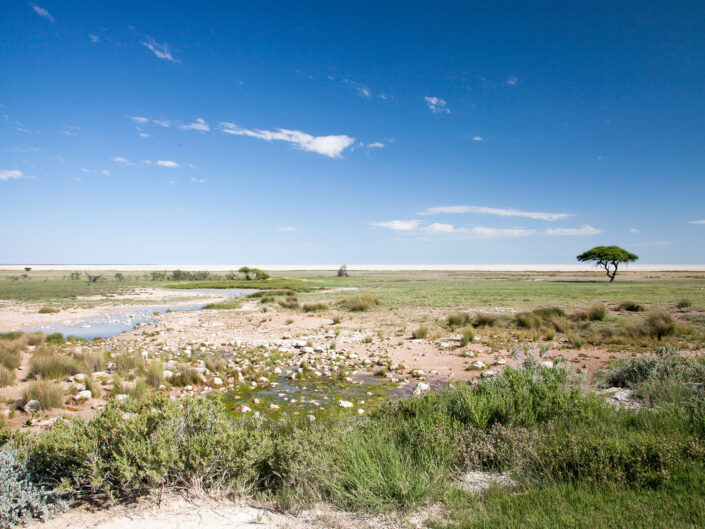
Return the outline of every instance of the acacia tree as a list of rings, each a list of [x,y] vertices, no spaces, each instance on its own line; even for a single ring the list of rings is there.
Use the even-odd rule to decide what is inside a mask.
[[[581,262],[586,262],[591,261],[595,262],[596,266],[602,267],[606,272],[608,277],[610,278],[610,282],[614,281],[618,268],[621,263],[627,263],[637,261],[639,257],[617,246],[597,246],[577,256],[577,260]]]

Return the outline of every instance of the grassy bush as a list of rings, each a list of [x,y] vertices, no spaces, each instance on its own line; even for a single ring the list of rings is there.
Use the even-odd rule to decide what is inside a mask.
[[[651,311],[646,317],[641,329],[642,334],[661,340],[663,338],[675,334],[677,327],[676,323],[670,313],[663,311]]]
[[[48,314],[57,313],[61,310],[55,307],[48,306],[44,306],[39,309],[38,313],[41,314]]]
[[[692,302],[690,299],[684,298],[683,298],[676,303],[676,308],[681,309],[688,308],[692,306]]]
[[[14,382],[15,378],[14,372],[8,369],[4,365],[0,365],[0,387],[5,387],[10,385]]]
[[[302,305],[302,310],[307,313],[314,312],[322,312],[328,310],[329,306],[328,304],[318,302],[320,303],[310,303]]]
[[[190,385],[196,385],[202,382],[202,380],[198,372],[194,368],[190,366],[186,366],[181,368],[169,381],[173,385],[182,387]]]
[[[498,320],[498,316],[494,314],[484,313],[479,313],[475,315],[473,322],[473,326],[478,327],[485,326],[492,327],[496,324]]]
[[[645,307],[641,304],[637,303],[633,301],[624,301],[616,308],[620,311],[639,312],[645,311]]]
[[[467,327],[469,328],[464,329],[462,335],[461,342],[461,346],[466,346],[474,340],[475,336],[474,329],[471,328],[471,327]]]
[[[114,379],[111,395],[126,394],[134,401],[141,401],[147,394],[147,388],[148,390],[147,382],[143,379],[137,379],[130,381],[125,381],[117,376]]]
[[[470,314],[463,312],[456,312],[447,316],[447,324],[449,328],[453,329],[467,325],[470,323]]]
[[[147,367],[145,371],[146,382],[149,386],[157,388],[164,384],[164,369],[163,365],[161,361],[152,361]]]
[[[626,359],[619,362],[604,374],[605,381],[612,386],[629,387],[636,386],[653,379],[666,380],[674,380],[680,382],[705,382],[705,358],[695,358],[679,355],[677,349],[667,346],[658,348],[656,354],[643,355]]]
[[[426,339],[429,333],[428,328],[424,326],[421,326],[417,328],[412,332],[412,338],[415,339]]]
[[[20,365],[21,361],[20,346],[15,340],[7,342],[0,341],[0,365],[1,365],[10,370],[16,370]]]
[[[30,376],[39,376],[44,379],[58,379],[81,372],[81,367],[78,361],[73,358],[53,353],[55,354],[40,354],[33,357],[30,364]]]
[[[284,300],[279,300],[278,303],[282,308],[289,309],[298,309],[299,305],[298,301],[296,297],[288,297]]]
[[[573,319],[580,321],[603,321],[606,317],[606,310],[604,305],[598,304],[600,305],[595,305],[589,309],[579,311],[573,315]]]
[[[367,311],[380,304],[379,300],[370,294],[365,294],[351,298],[347,298],[340,301],[340,305],[347,310],[353,312],[362,312]]]
[[[91,373],[104,370],[106,365],[106,361],[105,356],[102,352],[87,352],[77,356],[77,360],[81,361],[85,367],[88,372]]]
[[[29,383],[23,394],[24,401],[37,400],[40,404],[41,408],[45,410],[60,407],[62,403],[62,399],[64,395],[64,390],[56,383],[40,380]]]

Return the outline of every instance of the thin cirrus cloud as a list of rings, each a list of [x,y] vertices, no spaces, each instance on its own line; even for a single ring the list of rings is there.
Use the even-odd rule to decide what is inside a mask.
[[[417,229],[421,225],[420,221],[416,220],[394,220],[390,221],[381,221],[371,223],[375,226],[390,229],[396,231],[412,231]]]
[[[44,8],[43,8],[36,4],[30,2],[29,5],[39,16],[46,19],[53,23],[54,23],[54,19],[52,15]]]
[[[129,160],[124,157],[118,156],[119,157],[114,157],[110,160],[112,161],[119,164],[132,166],[134,163],[129,161]]]
[[[602,233],[602,230],[591,226],[587,224],[579,228],[550,228],[545,230],[544,233],[551,236],[585,236],[596,235]]]
[[[299,149],[320,154],[332,158],[337,158],[341,157],[343,151],[349,147],[354,143],[355,139],[349,136],[345,135],[314,136],[300,131],[284,129],[278,129],[274,131],[259,129],[245,129],[240,127],[235,124],[227,122],[221,122],[220,125],[222,132],[233,135],[247,136],[260,139],[267,141],[278,140],[287,142]]]
[[[169,160],[157,160],[156,163],[157,166],[168,168],[178,168],[179,164],[173,161]]]
[[[705,225],[705,219],[701,219],[703,220],[697,220],[689,221],[689,224],[698,225]]]
[[[193,130],[201,132],[206,132],[210,131],[210,126],[206,123],[204,119],[199,117],[193,123],[189,124],[182,124],[178,126],[182,130]]]
[[[21,170],[0,170],[0,181],[5,181],[15,179],[20,179],[26,177]]]
[[[451,112],[447,105],[447,102],[443,99],[439,97],[433,96],[425,96],[424,99],[428,108],[435,114],[442,114],[440,113],[450,114]]]
[[[276,228],[280,231],[289,232],[293,232],[297,230],[296,227],[288,226],[283,226]]]
[[[147,36],[147,40],[141,43],[150,50],[157,57],[164,60],[167,60],[174,63],[178,63],[181,61],[175,58],[174,58],[169,49],[169,45],[166,43],[160,43],[151,37]]]
[[[560,213],[550,213],[544,212],[524,211],[508,208],[499,208],[465,205],[459,206],[451,206],[431,207],[416,214],[426,216],[430,215],[449,214],[464,214],[468,213],[481,214],[487,214],[505,217],[523,217],[537,220],[552,221],[568,218],[574,214]]]

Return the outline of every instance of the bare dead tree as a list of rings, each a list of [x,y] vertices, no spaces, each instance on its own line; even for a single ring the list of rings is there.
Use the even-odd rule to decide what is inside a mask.
[[[101,279],[102,275],[92,275],[87,272],[86,273],[90,285],[91,284],[98,282],[97,281]]]
[[[337,277],[349,277],[349,275],[347,269],[347,267],[344,263],[339,269],[337,275]]]

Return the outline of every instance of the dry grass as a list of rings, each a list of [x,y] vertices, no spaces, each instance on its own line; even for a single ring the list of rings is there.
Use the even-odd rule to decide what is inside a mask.
[[[47,410],[53,408],[60,407],[64,392],[62,388],[57,384],[43,380],[39,380],[31,383],[23,393],[23,397],[25,401],[36,400],[39,402],[42,409]]]
[[[375,297],[369,294],[365,294],[349,298],[345,298],[339,302],[340,306],[351,312],[362,312],[367,311],[380,304],[379,300]]]
[[[44,379],[58,379],[79,373],[81,370],[81,365],[73,358],[54,353],[55,354],[44,354],[36,355],[32,358],[30,366],[30,376],[39,376]]]
[[[14,382],[15,378],[14,372],[8,369],[4,365],[0,365],[0,387],[4,387],[8,386]]]

